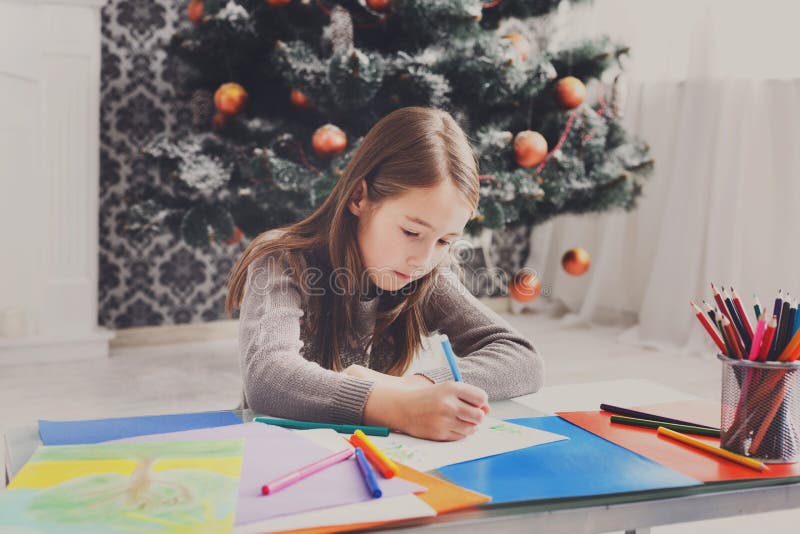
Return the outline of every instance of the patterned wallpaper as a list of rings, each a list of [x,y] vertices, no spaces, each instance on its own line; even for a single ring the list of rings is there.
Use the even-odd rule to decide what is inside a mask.
[[[186,24],[182,2],[178,0],[110,0],[102,10],[100,241],[99,276],[99,324],[112,328],[210,321],[224,318],[225,283],[234,261],[243,249],[242,245],[213,244],[207,251],[188,247],[170,235],[137,238],[124,230],[125,216],[131,194],[155,177],[155,169],[139,152],[157,132],[178,133],[191,128],[191,114],[184,100],[176,98],[172,85],[173,77],[180,67],[172,63],[162,49],[179,24]],[[507,232],[500,236],[491,254],[496,266],[511,269],[518,265],[526,243],[523,232]]]

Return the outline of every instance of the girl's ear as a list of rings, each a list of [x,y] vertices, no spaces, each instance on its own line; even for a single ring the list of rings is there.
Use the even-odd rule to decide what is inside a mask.
[[[359,217],[365,210],[367,199],[367,186],[366,182],[363,178],[354,190],[349,201],[348,206],[351,213],[357,217]]]

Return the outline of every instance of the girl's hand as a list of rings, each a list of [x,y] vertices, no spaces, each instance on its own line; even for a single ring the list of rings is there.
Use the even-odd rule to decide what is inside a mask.
[[[451,441],[458,440],[473,434],[483,419],[484,413],[488,413],[488,396],[482,389],[462,382],[446,382],[425,387],[400,391],[398,401],[393,407],[397,429],[412,436],[439,441]]]

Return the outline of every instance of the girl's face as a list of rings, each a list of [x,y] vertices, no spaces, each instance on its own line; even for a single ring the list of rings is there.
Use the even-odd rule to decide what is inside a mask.
[[[376,204],[366,199],[366,184],[362,183],[361,198],[352,201],[349,207],[352,213],[358,217],[357,238],[361,259],[372,283],[383,290],[394,291],[427,274],[448,256],[450,245],[461,233],[471,215],[471,208],[450,180],[443,180],[431,189],[416,188]]]

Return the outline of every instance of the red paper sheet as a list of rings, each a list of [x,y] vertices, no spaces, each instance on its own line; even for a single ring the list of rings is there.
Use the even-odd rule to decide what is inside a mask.
[[[589,411],[587,412],[569,412],[557,413],[560,417],[592,433],[662,465],[704,482],[712,482],[749,479],[800,476],[800,464],[768,464],[768,469],[760,472],[721,458],[668,438],[656,435],[657,430],[610,423],[611,414],[604,411]],[[660,414],[695,422],[697,412],[670,410]],[[719,447],[719,439],[700,436],[691,436],[704,441]],[[651,413],[650,407],[636,408]],[[707,401],[699,401],[705,403],[708,408]]]

